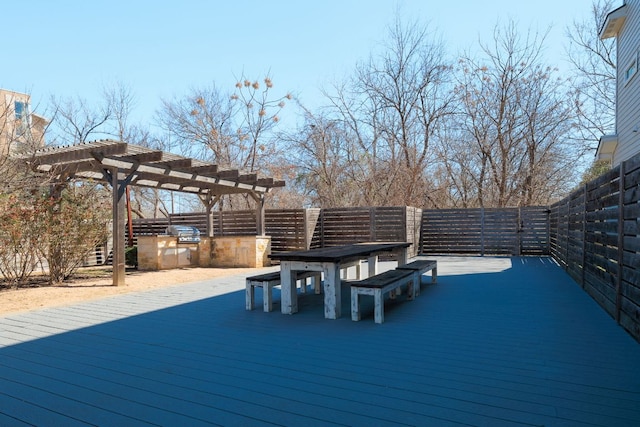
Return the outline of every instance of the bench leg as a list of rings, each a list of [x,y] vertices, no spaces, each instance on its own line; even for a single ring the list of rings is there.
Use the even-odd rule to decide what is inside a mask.
[[[432,270],[432,283],[435,284],[437,283],[437,267],[434,267]]]
[[[254,306],[255,296],[254,288],[255,289],[253,285],[250,281],[246,281],[246,292],[245,290],[246,296],[246,310],[253,310]]]
[[[375,323],[380,324],[384,322],[384,300],[383,295],[381,289],[374,289],[374,317]]]
[[[410,300],[414,300],[419,293],[420,276],[418,275],[416,280],[416,275],[414,274],[411,281],[407,284],[407,299]]]
[[[413,296],[414,298],[420,295],[421,287],[422,276],[422,272],[418,271],[415,271],[413,275]]]
[[[357,321],[361,320],[361,317],[359,301],[359,293],[358,293],[356,288],[351,288],[351,315],[352,321]]]

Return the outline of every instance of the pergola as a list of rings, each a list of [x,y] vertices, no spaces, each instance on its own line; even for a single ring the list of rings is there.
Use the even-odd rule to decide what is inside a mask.
[[[101,140],[66,146],[45,148],[37,151],[26,159],[33,170],[51,174],[55,182],[63,182],[72,178],[89,179],[108,182],[113,190],[113,285],[124,285],[125,269],[125,190],[128,185],[197,194],[205,206],[208,218],[207,227],[207,236],[213,237],[213,208],[222,196],[230,194],[247,194],[257,203],[256,218],[258,235],[264,235],[264,195],[273,188],[285,186],[284,181],[276,181],[271,178],[258,178],[257,174],[242,174],[237,170],[219,170],[217,165],[145,147],[112,140]]]

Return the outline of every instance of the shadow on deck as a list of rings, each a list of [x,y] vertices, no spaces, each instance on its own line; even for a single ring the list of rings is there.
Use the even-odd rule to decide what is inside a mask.
[[[299,298],[300,313],[290,316],[280,315],[278,303],[271,313],[244,310],[243,277],[237,276],[0,318],[0,425],[243,425],[361,425],[392,426],[503,425],[640,426],[640,345],[622,329],[549,258],[484,258],[438,257],[439,283],[431,286],[429,276],[424,276],[421,295],[414,301],[387,301],[384,325],[374,325],[371,308],[366,306],[362,322],[350,321],[348,295],[343,296],[343,317],[337,320],[324,320],[321,295],[308,294]]]

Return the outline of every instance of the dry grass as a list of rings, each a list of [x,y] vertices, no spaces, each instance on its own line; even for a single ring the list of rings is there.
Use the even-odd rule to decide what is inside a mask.
[[[139,292],[167,286],[175,286],[185,283],[205,280],[240,273],[254,274],[256,269],[246,268],[225,269],[219,268],[204,268],[196,267],[170,270],[154,271],[144,271],[132,270],[127,272],[124,286],[112,286],[112,268],[92,268],[79,270],[70,280],[59,286],[49,286],[47,276],[35,276],[25,285],[17,289],[0,286],[0,316],[20,312],[48,307],[67,305],[82,301],[95,299],[132,292]]]

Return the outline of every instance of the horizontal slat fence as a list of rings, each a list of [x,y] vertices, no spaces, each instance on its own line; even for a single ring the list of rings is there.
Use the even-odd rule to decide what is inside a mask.
[[[306,213],[304,209],[291,210],[269,210],[265,212],[265,231],[266,235],[271,236],[272,253],[303,249],[307,248],[306,233]]]
[[[549,228],[549,209],[545,207],[495,209],[464,209],[424,210],[411,207],[358,207],[348,208],[265,210],[265,233],[272,237],[272,253],[318,247],[334,246],[367,241],[406,241],[411,243],[410,256],[425,253],[525,255],[547,255],[550,249]],[[256,233],[255,210],[214,213],[214,236],[252,235]],[[137,219],[133,222],[134,236],[145,234],[163,234],[169,224],[197,226],[203,233],[206,228],[206,217],[204,213],[174,214],[170,218],[152,219]]]
[[[510,255],[520,255],[519,240],[519,231],[520,227],[519,218],[519,210],[516,208],[505,208],[501,209],[484,209],[483,236],[483,254]]]
[[[141,235],[152,235],[165,234],[166,228],[170,225],[185,225],[197,227],[204,234],[207,228],[207,219],[205,213],[181,213],[179,214],[171,214],[168,218],[138,219],[133,219],[133,232],[134,236]],[[256,224],[255,210],[243,210],[241,211],[232,211],[214,212],[213,217],[214,235],[224,236],[245,235],[256,235]]]
[[[422,238],[421,253],[444,254],[448,253],[467,254],[483,254],[483,227],[482,229],[483,220],[482,209],[441,209],[437,210],[423,210],[422,225]]]
[[[584,289],[597,302],[633,336],[640,342],[640,245],[640,156],[636,156],[592,181],[551,207],[550,230],[551,254]]]
[[[374,222],[372,208],[328,208],[321,211],[319,224],[320,228],[315,228],[319,233],[321,247],[328,247],[370,241],[375,233],[372,229],[372,225]]]
[[[349,208],[328,208],[320,210],[319,219],[312,240],[314,247],[326,247],[371,241],[403,241],[413,243],[408,252],[410,257],[417,255],[419,248],[419,233],[420,209],[411,207],[351,207]]]
[[[157,235],[165,234],[166,228],[170,225],[185,225],[197,227],[202,234],[206,234],[207,224],[206,213],[182,213],[180,214],[171,214],[169,218],[139,219],[133,219],[133,232],[134,238],[138,235]],[[255,235],[257,231],[255,210],[242,210],[238,211],[213,212],[213,227],[214,235],[221,236],[238,236]],[[300,233],[304,236],[304,228],[296,229],[297,223],[295,218],[305,214],[303,210],[268,210],[265,214],[265,227],[267,235],[270,235],[269,231],[273,231],[276,236],[282,235],[281,242],[287,241],[287,236],[292,233]],[[292,221],[292,224],[287,224],[286,221]],[[286,219],[282,222],[283,214]]]
[[[520,232],[520,253],[523,255],[548,255],[550,251],[549,219],[550,211],[548,207],[534,206],[536,207],[526,207],[520,208],[520,219],[521,223]]]
[[[314,216],[320,209],[290,209],[286,210],[265,210],[265,231],[272,239],[272,252],[278,252],[296,250],[309,248],[307,227],[313,229],[317,220]],[[214,212],[213,216],[214,236],[228,236],[253,235],[257,234],[255,210],[243,210],[241,211],[232,211]],[[133,237],[140,235],[153,235],[164,234],[168,224],[196,226],[204,235],[207,227],[206,213],[171,214],[169,218],[145,219],[133,219]]]
[[[362,208],[309,209],[265,210],[265,232],[271,239],[273,253],[327,246],[331,246],[370,241],[406,241],[414,244],[410,249],[410,257],[418,254],[421,217],[421,209],[409,207],[369,207]],[[215,236],[249,235],[256,234],[255,210],[239,211],[215,212],[213,220]],[[170,218],[148,219],[134,219],[133,224],[134,237],[138,235],[164,234],[168,224],[175,224],[195,226],[204,233],[206,229],[206,214],[201,213],[171,215]]]
[[[452,209],[424,210],[422,216],[422,229],[421,252],[427,254],[467,254],[482,255],[486,254],[503,255],[542,255],[549,254],[550,249],[549,240],[549,209],[545,207],[486,209],[481,208],[469,209]]]

